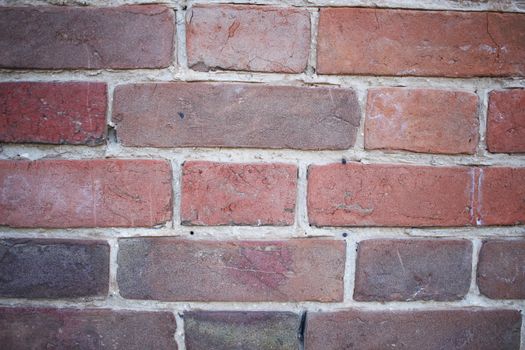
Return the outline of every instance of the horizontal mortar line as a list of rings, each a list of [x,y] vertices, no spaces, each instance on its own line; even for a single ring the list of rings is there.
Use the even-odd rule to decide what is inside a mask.
[[[431,1],[385,1],[381,2],[365,0],[249,0],[198,0],[194,1],[174,0],[170,1],[163,0],[159,1],[153,0],[112,0],[101,2],[94,0],[87,0],[80,2],[60,3],[61,6],[108,6],[114,6],[130,4],[156,4],[168,6],[178,6],[216,3],[229,4],[247,4],[272,5],[282,7],[353,7],[375,7],[389,9],[411,9],[432,10],[455,11],[465,11],[469,12],[488,11],[523,12],[525,9],[518,7],[515,3],[499,4],[495,1],[489,2],[484,4],[468,3],[469,6],[461,6],[461,3],[453,2],[436,3]],[[45,1],[25,0],[17,1],[17,5],[53,5]],[[8,1],[0,1],[0,5],[5,6],[13,5]]]
[[[382,238],[386,239],[437,238],[449,239],[456,238],[470,239],[489,238],[523,238],[525,234],[525,225],[515,226],[463,227],[437,228],[369,227],[327,227],[323,228],[309,227],[305,229],[289,227],[257,226],[222,226],[218,227],[204,226],[177,226],[173,228],[90,228],[64,229],[29,228],[20,228],[0,227],[0,238],[48,238],[71,239],[94,239],[137,238],[142,237],[147,238],[166,237],[199,241],[202,240],[223,241],[227,239],[236,240],[251,240],[258,241],[310,239],[343,239],[342,233],[347,233],[347,239],[354,241],[366,240],[371,238],[378,239]]]
[[[491,87],[498,88],[508,86],[519,87],[525,85],[525,77],[473,77],[467,78],[398,76],[354,75],[309,75],[305,73],[293,74],[267,73],[244,71],[231,71],[199,72],[186,69],[179,70],[175,67],[160,69],[142,69],[120,70],[105,69],[97,70],[32,70],[0,69],[0,80],[7,82],[33,79],[35,81],[75,81],[80,79],[88,81],[110,81],[118,84],[168,82],[221,82],[244,83],[269,83],[283,85],[306,85],[325,84],[346,87],[350,87],[354,84],[363,85],[367,87],[377,87],[395,85],[448,87],[464,90],[473,90],[485,87]]]
[[[329,303],[315,302],[194,302],[169,302],[154,300],[140,300],[126,299],[116,296],[103,300],[83,301],[79,299],[75,300],[24,299],[10,298],[0,298],[0,306],[17,307],[42,307],[65,308],[77,308],[81,309],[92,308],[105,308],[115,310],[172,311],[203,310],[254,311],[294,311],[305,310],[310,312],[323,311],[336,311],[348,309],[358,309],[368,311],[419,311],[449,309],[471,309],[475,308],[486,309],[502,309],[525,310],[525,300],[494,300],[480,297],[475,300],[447,301],[443,302],[433,301],[387,302],[360,302],[354,301]]]
[[[163,159],[180,162],[196,160],[224,162],[229,163],[248,162],[285,163],[289,162],[316,165],[322,165],[340,162],[344,159],[349,162],[360,162],[364,164],[385,164],[443,166],[513,166],[520,167],[525,166],[525,154],[491,154],[487,152],[483,155],[446,155],[400,152],[388,152],[367,150],[307,151],[283,149],[217,148],[156,148],[146,147],[142,148],[128,147],[110,143],[110,144],[92,147],[83,146],[25,144],[3,144],[0,153],[0,159],[24,159],[28,160],[47,159],[98,159],[102,158]]]

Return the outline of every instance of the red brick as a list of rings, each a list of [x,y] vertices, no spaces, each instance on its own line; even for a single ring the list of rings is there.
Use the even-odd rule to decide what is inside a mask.
[[[149,68],[166,67],[171,64],[173,53],[173,40],[175,27],[174,12],[165,6],[147,5],[145,6],[126,6],[109,8],[40,6],[36,7],[4,7],[0,9],[0,67],[9,68],[30,68],[47,69],[80,68],[94,69],[107,68]]]
[[[306,239],[302,240],[276,241],[222,241],[182,240],[174,238],[119,239],[118,267],[119,266],[117,278],[120,292],[123,298],[170,301],[222,301],[226,302],[289,301],[317,301],[324,302],[343,301],[343,280],[345,260],[345,245],[343,241]]]
[[[294,223],[295,204],[297,181],[297,169],[295,165],[279,164],[244,164],[201,162],[186,162],[183,167],[181,203],[181,218],[183,225],[290,225]]]
[[[350,8],[323,8],[320,12],[317,59],[317,71],[323,74],[352,74],[375,75],[468,77],[475,76],[525,76],[525,14],[437,11],[427,11]]]
[[[109,282],[109,246],[106,242],[98,241],[63,240],[47,239],[5,239],[0,241],[0,274],[2,282],[0,286],[0,296],[18,298],[69,298],[99,296],[107,297]]]
[[[492,168],[479,168],[476,220],[479,225],[515,225],[525,223],[525,168],[515,168],[496,167]]]
[[[472,246],[470,242],[465,240],[367,240],[359,243],[358,248],[354,295],[354,299],[362,301],[396,301],[427,300],[446,301],[463,299],[470,287],[472,260]]]
[[[95,145],[103,143],[105,138],[107,98],[106,93],[106,84],[102,83],[76,82],[16,82],[14,83],[0,83],[0,141],[19,143],[28,142],[58,144],[80,144]]]
[[[493,299],[525,299],[525,240],[511,240],[507,241],[497,240],[483,242],[479,258],[477,273],[477,282],[481,293],[486,296]]]
[[[309,54],[310,44],[310,16],[308,11],[303,9],[263,6],[241,5],[224,5],[198,5],[188,10],[186,18],[186,33],[188,64],[193,70],[204,71],[219,69],[270,72],[299,73],[305,70]]]
[[[206,350],[210,349],[217,350],[246,349],[269,350],[296,350],[300,348],[298,335],[301,328],[301,317],[297,314],[286,312],[256,312],[197,311],[184,313],[185,342],[187,350]]]
[[[329,313],[309,313],[307,319],[305,350],[314,350],[357,349],[364,350],[388,349],[433,350],[453,349],[472,350],[492,350],[496,349],[519,350],[520,346],[521,316],[519,311],[511,310],[458,309],[454,310],[405,311],[365,311],[351,310]]]
[[[179,83],[119,85],[115,91],[113,111],[113,119],[116,123],[119,140],[126,146],[183,147],[244,147],[267,148],[321,149],[346,149],[353,146],[359,125],[360,115],[357,98],[353,90],[336,88],[318,87],[269,86],[254,84],[214,83]]]
[[[156,160],[111,160],[61,160],[21,161],[0,161],[0,224],[15,227],[47,227],[51,228],[82,227],[103,227],[118,226],[123,227],[152,226],[164,223],[171,218],[171,171],[168,162]]]
[[[473,177],[468,168],[454,167],[409,166],[395,165],[366,165],[358,163],[332,164],[320,166],[310,166],[308,177],[308,212],[310,224],[318,226],[458,226],[469,225],[473,220],[472,215],[473,195],[472,191]]]
[[[3,349],[15,350],[38,349],[113,349],[140,350],[144,349],[173,350],[177,349],[174,336],[176,329],[175,318],[172,312],[150,312],[120,311],[104,309],[61,309],[39,308],[0,308],[0,343]]]
[[[454,154],[461,153],[473,154],[477,148],[479,123],[477,115],[478,98],[475,94],[467,92],[429,89],[394,88],[379,88],[370,90],[368,94],[365,130],[365,149],[405,150],[417,152]]]
[[[493,91],[489,94],[488,116],[487,125],[487,145],[490,152],[497,152],[514,153],[525,152],[525,89],[511,89],[513,90]]]

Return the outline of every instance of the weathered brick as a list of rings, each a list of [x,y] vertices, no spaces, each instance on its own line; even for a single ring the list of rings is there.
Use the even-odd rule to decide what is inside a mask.
[[[493,299],[525,299],[525,240],[511,240],[507,241],[497,240],[483,242],[480,253],[477,272],[477,282],[481,293],[486,296]]]
[[[480,168],[478,179],[477,211],[477,216],[476,220],[479,225],[515,225],[525,223],[525,168],[492,167],[494,168]]]
[[[376,75],[469,77],[474,76],[525,76],[525,14],[485,12],[423,11],[405,10],[349,8],[323,8],[320,12],[317,59],[318,72],[324,74],[353,74]]]
[[[168,162],[157,160],[108,160],[76,160],[0,161],[0,224],[15,227],[104,227],[117,226],[121,227],[152,226],[164,223],[171,218],[171,170]]]
[[[368,95],[365,128],[365,149],[405,150],[417,152],[454,154],[461,153],[474,154],[478,143],[478,134],[479,123],[477,115],[478,98],[475,94],[467,92],[430,89],[396,88],[379,88],[369,90]]]
[[[309,313],[307,319],[305,350],[355,349],[366,350],[384,349],[431,350],[453,349],[472,350],[518,350],[520,346],[521,317],[519,311],[511,310],[485,310],[481,309],[467,310],[396,311],[364,311],[352,310],[330,313]]]
[[[433,300],[440,301],[457,300],[463,298],[469,290],[471,277],[472,255],[472,246],[470,242],[465,240],[381,240],[365,240],[358,244],[357,263],[355,277],[354,299],[362,301],[390,301]]]
[[[472,175],[468,168],[454,167],[409,166],[395,165],[368,165],[356,163],[334,164],[309,167],[308,182],[308,212],[310,224],[318,226],[457,226],[468,225],[473,221],[472,204],[473,200],[472,185]]]
[[[30,68],[47,69],[80,68],[94,69],[107,68],[149,68],[166,67],[171,64],[173,54],[174,12],[165,6],[148,5],[144,6],[126,6],[109,8],[40,6],[36,7],[0,7],[0,68]]]
[[[119,239],[118,263],[119,267],[117,278],[121,295],[125,298],[134,299],[151,299],[169,301],[238,301],[242,302],[269,301],[343,301],[343,279],[345,259],[345,245],[343,241],[329,240],[249,241],[209,241],[181,240],[173,238],[145,238],[143,239]]]
[[[350,89],[319,87],[270,86],[254,84],[220,83],[180,83],[140,84],[116,86],[113,110],[113,119],[117,125],[117,133],[120,141],[127,146],[180,147],[245,147],[268,148],[320,149],[346,149],[354,145],[360,117],[358,102],[354,91]]]
[[[221,311],[215,312],[198,311],[194,312],[185,312],[184,317],[185,338],[186,350],[206,350],[210,349],[219,350],[246,349],[271,350],[275,349],[286,350],[299,350],[299,335],[301,320],[298,314],[286,312],[231,312]]]
[[[182,225],[290,225],[294,223],[295,204],[297,181],[297,169],[296,165],[278,164],[241,164],[202,162],[186,162],[183,167],[182,174],[181,212]]]
[[[0,343],[3,349],[15,350],[36,349],[112,349],[141,350],[146,349],[173,350],[177,349],[174,336],[176,328],[174,315],[170,312],[149,312],[119,311],[104,309],[60,309],[38,308],[0,308]]]
[[[305,70],[307,64],[310,46],[310,19],[309,12],[303,9],[263,6],[241,5],[198,5],[191,8],[186,14],[186,33],[188,64],[193,70],[204,71],[219,69],[270,72],[299,73]]]
[[[106,92],[106,84],[102,83],[78,82],[14,82],[12,83],[0,83],[0,141],[17,143],[26,142],[58,144],[79,144],[96,145],[102,143],[105,139],[107,99]]]
[[[0,296],[18,298],[68,298],[98,296],[107,296],[109,281],[109,247],[106,242],[96,241],[63,240],[45,239],[5,239],[0,241]]]
[[[513,90],[492,91],[489,95],[488,117],[487,124],[487,144],[489,152],[499,152],[512,153],[525,152],[525,89],[511,89]]]

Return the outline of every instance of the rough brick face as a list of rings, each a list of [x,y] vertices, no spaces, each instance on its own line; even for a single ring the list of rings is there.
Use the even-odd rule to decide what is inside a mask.
[[[268,148],[321,149],[345,149],[354,145],[360,117],[358,102],[353,90],[347,89],[318,87],[314,88],[302,87],[223,83],[162,83],[158,84],[139,84],[118,86],[115,91],[113,111],[113,119],[117,125],[117,133],[120,141],[127,146],[180,147],[245,147]]]
[[[306,69],[310,46],[310,16],[307,10],[281,7],[241,5],[202,5],[192,7],[186,14],[186,33],[188,64],[193,70],[204,71],[218,69],[269,72],[300,73]]]
[[[106,242],[96,241],[86,241],[39,239],[5,239],[0,241],[0,278],[2,282],[0,286],[0,296],[18,298],[71,298],[96,296],[103,297],[107,296],[109,281],[109,247]]]
[[[37,349],[113,349],[140,350],[146,349],[173,350],[177,349],[174,337],[176,327],[174,313],[166,312],[147,312],[119,311],[103,309],[86,309],[82,310],[68,309],[26,308],[0,308],[0,343],[4,349],[14,350]]]
[[[298,314],[285,312],[216,312],[197,311],[184,313],[185,342],[187,350],[206,350],[210,349],[219,350],[246,349],[271,350],[275,349],[286,350],[294,350],[299,349],[299,335],[301,320]]]
[[[326,350],[353,349],[366,350],[387,349],[434,350],[451,349],[474,350],[492,350],[496,349],[515,350],[520,349],[520,339],[521,317],[519,311],[511,310],[459,310],[409,311],[364,311],[352,310],[330,313],[309,313],[307,319],[305,350],[312,350],[322,349]]]
[[[477,282],[481,293],[486,296],[493,299],[525,299],[525,240],[510,240],[508,241],[495,240],[484,242],[481,249],[478,263],[477,276]]]
[[[359,243],[358,248],[354,295],[354,299],[362,301],[391,301],[434,300],[438,301],[457,300],[463,298],[469,290],[471,275],[472,246],[470,242],[465,240],[368,240]]]
[[[475,94],[467,92],[430,89],[392,88],[369,89],[367,103],[365,131],[365,149],[405,150],[417,152],[454,154],[461,153],[474,154],[478,143],[478,133],[479,123],[477,115],[477,107],[478,99]]]
[[[34,162],[22,161],[0,161],[0,224],[15,227],[105,227],[118,226],[122,227],[151,226],[164,223],[171,218],[171,172],[168,162],[153,160],[43,160]]]
[[[145,5],[147,6],[126,6],[110,8],[54,7],[50,6],[30,7],[8,7],[0,8],[0,67],[15,68],[33,68],[46,69],[79,68],[95,69],[106,68],[145,68],[166,67],[171,64],[173,54],[174,12],[165,6]]]
[[[277,164],[237,164],[202,162],[186,162],[183,166],[181,204],[181,219],[183,224],[188,225],[290,225],[294,223],[297,180],[297,169],[295,165]]]
[[[17,82],[13,83],[0,83],[0,142],[26,142],[60,144],[79,144],[96,145],[102,143],[105,139],[107,99],[105,83],[73,82],[44,82]]]
[[[515,168],[495,167],[493,168],[480,168],[478,180],[477,221],[479,225],[515,225],[525,223],[525,168]]]
[[[317,226],[459,226],[468,225],[473,221],[471,210],[473,198],[472,190],[472,177],[468,168],[454,167],[438,167],[387,165],[367,165],[355,163],[335,164],[319,166],[310,166],[308,176],[308,213],[310,223]]]
[[[317,56],[318,72],[324,74],[359,74],[370,75],[467,77],[476,76],[525,76],[525,14],[437,11],[424,11],[380,9],[345,8],[322,8],[320,13]]]
[[[525,152],[525,89],[511,89],[513,90],[492,91],[489,95],[488,117],[487,124],[487,144],[489,152],[499,152],[512,153]]]
[[[125,298],[134,299],[152,299],[170,301],[239,301],[243,302],[268,301],[342,301],[345,252],[344,241],[326,240],[252,241],[196,241],[167,238],[152,238],[150,239],[121,239],[119,243],[118,266],[118,282],[121,295]]]

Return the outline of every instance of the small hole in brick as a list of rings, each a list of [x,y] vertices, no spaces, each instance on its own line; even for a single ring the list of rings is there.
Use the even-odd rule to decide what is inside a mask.
[[[342,232],[342,235],[345,239],[348,235],[348,233],[344,232],[343,234]]]
[[[194,231],[190,231],[190,235],[194,235]]]
[[[342,158],[341,162],[342,164],[346,164],[347,162],[345,158]]]

